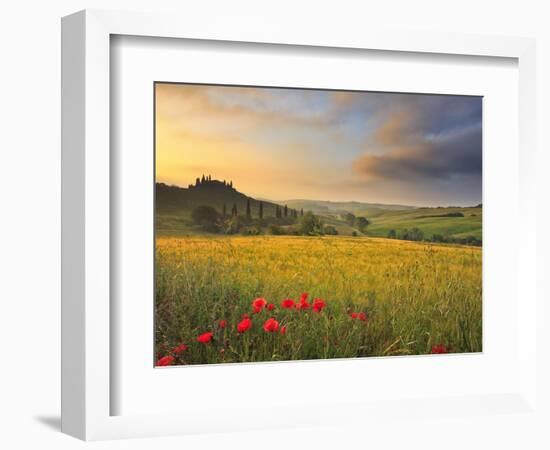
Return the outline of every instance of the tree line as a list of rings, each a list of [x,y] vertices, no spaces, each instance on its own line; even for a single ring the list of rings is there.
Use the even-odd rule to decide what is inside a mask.
[[[281,206],[275,205],[275,216],[266,216],[264,213],[265,210],[263,201],[259,202],[257,217],[253,215],[250,199],[247,199],[244,214],[240,212],[237,203],[233,203],[229,211],[226,203],[223,204],[221,213],[211,206],[205,205],[198,206],[192,210],[191,217],[194,224],[199,226],[205,231],[214,233],[233,234],[241,233],[244,234],[262,234],[266,228],[273,234],[285,234],[299,229],[299,233],[313,230],[306,230],[307,226],[301,225],[307,223],[310,217],[310,213],[304,213],[303,209],[298,210],[293,208],[289,208],[288,205]],[[300,227],[296,227],[288,230],[285,228],[300,224]]]
[[[447,236],[440,234],[433,234],[427,237],[421,229],[415,227],[409,230],[407,228],[397,231],[391,228],[388,232],[387,237],[391,239],[396,239],[414,241],[419,241],[441,243],[449,243],[467,245],[478,246],[482,246],[482,240],[470,235],[462,238]]]
[[[275,215],[266,216],[264,212],[264,203],[260,200],[257,216],[253,216],[250,200],[248,198],[243,215],[241,214],[237,204],[233,203],[229,211],[225,202],[222,207],[221,213],[211,206],[203,205],[197,207],[192,210],[191,217],[194,224],[211,233],[256,235],[268,233],[274,235],[305,235],[309,236],[338,235],[338,230],[334,226],[326,224],[317,216],[310,211],[304,212],[303,208],[299,210],[286,206],[275,205]],[[347,223],[363,232],[368,224],[368,220],[363,217],[357,217],[349,213],[345,218]]]

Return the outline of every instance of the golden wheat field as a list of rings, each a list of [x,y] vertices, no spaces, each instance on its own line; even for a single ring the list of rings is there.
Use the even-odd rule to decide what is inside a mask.
[[[156,243],[156,313],[155,317],[157,365],[190,364],[400,355],[457,352],[478,352],[482,350],[482,250],[477,247],[441,245],[373,238],[268,236],[246,237],[158,237]]]

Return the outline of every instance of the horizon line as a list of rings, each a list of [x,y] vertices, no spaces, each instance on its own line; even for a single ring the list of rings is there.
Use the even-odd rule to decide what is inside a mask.
[[[403,203],[385,203],[378,201],[352,200],[328,200],[299,198],[292,198],[281,200],[272,199],[254,195],[255,194],[250,195],[240,191],[233,185],[232,188],[238,192],[257,201],[264,201],[274,203],[281,203],[299,201],[333,203],[359,203],[373,205],[378,205],[399,207],[399,206],[419,209],[426,208],[476,208],[484,203],[481,201],[474,205],[462,205],[456,204],[440,205],[414,205]],[[169,184],[155,179],[155,184],[163,184],[170,187],[175,187],[181,189],[188,189],[191,184],[187,184],[187,188],[177,184]],[[215,178],[207,181],[216,181],[222,184],[224,180],[220,180]],[[199,179],[202,177],[196,177]]]

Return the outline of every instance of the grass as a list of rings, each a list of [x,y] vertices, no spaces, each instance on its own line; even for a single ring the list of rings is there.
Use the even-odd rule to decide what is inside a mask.
[[[386,237],[390,229],[394,229],[398,232],[404,229],[418,228],[422,230],[426,238],[430,238],[434,234],[439,234],[446,236],[460,238],[469,236],[473,236],[478,239],[482,240],[482,208],[421,208],[421,209],[397,211],[387,211],[383,214],[372,218],[372,222],[367,229],[367,235],[374,236]],[[454,212],[460,212],[464,214],[464,217],[432,217],[435,215],[449,214]]]
[[[481,298],[481,248],[420,243],[361,237],[296,237],[282,236],[226,237],[202,236],[176,237],[158,236],[157,241],[156,268],[156,325],[155,346],[157,357],[172,356],[171,364],[194,364],[420,354],[430,353],[434,345],[442,344],[448,352],[479,352],[482,347]],[[309,292],[309,301],[321,297],[328,305],[320,312],[280,308],[281,300],[288,298],[297,300],[302,292]],[[276,308],[253,314],[251,303],[257,297],[263,297]],[[250,315],[253,325],[250,330],[239,334],[236,328],[245,313]],[[279,325],[277,332],[266,332],[261,326],[272,316]],[[212,342],[197,343],[197,336],[212,331]],[[365,312],[369,321],[350,318],[351,312]],[[180,344],[187,344],[186,350],[177,355],[172,350]],[[227,327],[220,328],[219,320],[226,321]],[[279,333],[284,325],[286,334]]]

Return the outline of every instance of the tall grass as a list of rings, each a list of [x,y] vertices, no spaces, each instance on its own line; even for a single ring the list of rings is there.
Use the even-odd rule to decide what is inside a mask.
[[[451,352],[481,352],[482,341],[481,248],[439,245],[371,238],[258,236],[254,237],[157,237],[156,268],[156,351],[159,358],[166,355],[174,356],[173,364],[195,364],[417,354],[430,353],[434,345],[441,345]],[[302,292],[309,292],[309,301],[319,297],[328,304],[322,311],[285,309],[280,306],[283,299],[291,298],[297,301]],[[257,314],[253,313],[251,302],[260,296],[276,306],[271,312],[264,308]],[[252,329],[238,334],[236,326],[247,313],[253,321]],[[271,333],[264,330],[261,325],[271,316],[279,322],[279,331]],[[208,343],[197,342],[197,337],[204,332],[213,332],[213,340]],[[352,319],[351,312],[364,312],[369,320]],[[188,345],[186,350],[176,355],[172,349],[183,343]],[[226,320],[226,328],[220,328],[219,320]],[[279,333],[284,325],[286,334]]]

